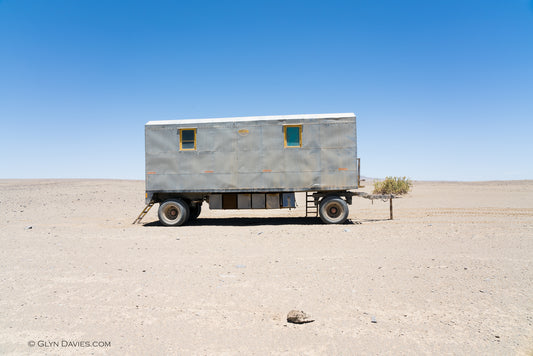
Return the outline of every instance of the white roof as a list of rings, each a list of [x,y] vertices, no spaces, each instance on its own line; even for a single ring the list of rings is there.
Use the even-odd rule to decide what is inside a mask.
[[[221,118],[190,119],[155,121],[150,121],[145,125],[161,125],[184,124],[207,123],[239,122],[248,121],[278,120],[299,119],[303,120],[312,119],[332,119],[351,118],[355,118],[355,113],[332,113],[330,114],[315,114],[293,115],[264,116],[237,117]]]

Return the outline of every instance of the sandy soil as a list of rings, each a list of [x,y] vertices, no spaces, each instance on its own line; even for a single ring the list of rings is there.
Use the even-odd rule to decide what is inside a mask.
[[[250,354],[492,354],[496,355],[533,354],[533,181],[466,183],[416,182],[412,194],[395,202],[395,221],[388,220],[388,203],[356,199],[351,207],[351,224],[323,226],[318,219],[306,219],[304,207],[288,211],[209,211],[206,205],[198,221],[189,226],[169,228],[158,225],[156,208],[149,212],[141,226],[130,224],[144,207],[144,182],[138,181],[76,180],[0,180],[0,354]],[[302,325],[287,324],[286,315],[293,308],[310,313],[317,321]]]

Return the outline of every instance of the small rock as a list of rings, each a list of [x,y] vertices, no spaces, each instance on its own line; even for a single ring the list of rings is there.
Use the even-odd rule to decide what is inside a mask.
[[[344,229],[343,232],[350,232],[350,229]]]
[[[300,324],[309,323],[315,321],[310,316],[303,311],[293,310],[291,310],[287,315],[287,322],[293,323],[296,324]]]
[[[237,265],[234,267],[239,268],[246,268],[246,265]]]
[[[263,232],[258,232],[257,235],[259,235],[263,234]]]
[[[377,323],[377,321],[375,317],[376,316],[371,316],[371,323]]]
[[[25,230],[31,230],[32,228],[32,226],[27,226],[26,225]]]

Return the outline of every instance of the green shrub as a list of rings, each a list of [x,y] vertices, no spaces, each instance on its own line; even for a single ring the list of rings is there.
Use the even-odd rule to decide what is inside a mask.
[[[405,194],[409,192],[412,186],[412,182],[408,178],[404,177],[386,177],[385,181],[378,181],[374,182],[374,189],[373,194],[394,194],[398,195]]]

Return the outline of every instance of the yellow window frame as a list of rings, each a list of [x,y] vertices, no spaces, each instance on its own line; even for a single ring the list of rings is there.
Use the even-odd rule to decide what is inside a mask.
[[[302,146],[302,126],[301,124],[299,125],[285,125],[284,128],[284,147],[287,148],[301,148]],[[292,128],[295,127],[299,129],[299,145],[297,146],[288,146],[287,141],[287,128]]]
[[[197,129],[195,128],[182,128],[184,129],[179,129],[180,142],[179,147],[180,147],[180,151],[193,151],[197,149]],[[183,137],[183,131],[193,131],[194,133],[194,148],[183,148],[183,142],[184,144]],[[192,142],[191,140],[187,140],[186,143],[188,143]]]

